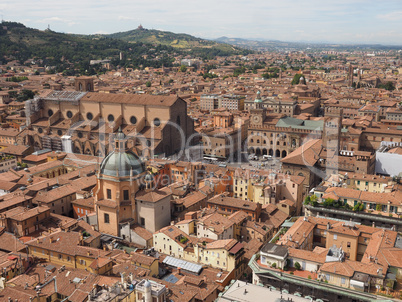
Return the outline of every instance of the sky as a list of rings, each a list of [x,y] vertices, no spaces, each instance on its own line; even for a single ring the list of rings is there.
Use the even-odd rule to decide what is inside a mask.
[[[180,33],[186,33],[199,37],[212,39],[224,36],[236,38],[316,42],[347,43],[374,43],[396,45],[402,45],[402,0],[290,0],[204,0],[200,1],[186,0],[149,0],[143,1],[129,0],[0,0],[0,14],[3,20],[20,22],[29,27],[45,30],[49,25],[52,30],[59,32],[82,34],[109,33],[121,32],[136,29],[140,23],[144,27]]]

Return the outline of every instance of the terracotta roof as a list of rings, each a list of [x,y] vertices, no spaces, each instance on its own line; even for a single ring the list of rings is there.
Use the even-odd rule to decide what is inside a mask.
[[[220,214],[215,212],[215,213],[208,215],[203,217],[198,220],[199,224],[203,225],[214,233],[219,235],[229,228],[233,226],[233,222],[229,219]]]
[[[81,98],[81,101],[97,102],[102,103],[132,104],[139,105],[170,107],[179,99],[181,99],[176,96],[162,96],[143,94],[144,95],[134,94],[114,94],[104,93],[88,92],[85,96]]]
[[[8,252],[18,252],[22,250],[25,250],[25,244],[14,236],[13,234],[6,232],[5,232],[0,235],[0,250]]]
[[[206,245],[206,249],[224,249],[229,251],[231,249],[238,243],[237,240],[233,239],[226,239],[222,240],[217,240]]]
[[[288,249],[289,253],[289,257],[305,260],[322,264],[325,262],[328,250],[326,249],[314,251],[311,251],[299,249],[290,248]]]
[[[320,269],[321,272],[335,274],[348,277],[352,277],[356,271],[357,272],[368,274],[372,276],[380,276],[384,277],[385,276],[379,275],[378,270],[383,268],[381,265],[373,263],[364,263],[356,261],[346,260],[343,262],[328,262],[323,264]]]
[[[171,195],[171,192],[169,192],[168,188],[163,188],[165,189],[158,189],[151,191],[147,192],[146,190],[142,190],[137,193],[136,195],[136,199],[148,202],[157,202]]]
[[[140,226],[136,224],[131,226],[132,231],[136,233],[137,235],[146,240],[149,240],[153,238],[153,233]]]
[[[232,197],[228,197],[221,194],[216,196],[212,198],[207,201],[208,204],[232,207],[240,209],[245,210],[255,211],[256,210],[258,206],[256,203],[249,201],[245,201],[241,199]]]
[[[145,265],[150,266],[156,261],[158,261],[158,259],[153,257],[138,253],[132,252],[130,255],[131,260],[133,264],[135,264],[137,263]]]
[[[78,245],[80,241],[80,234],[77,232],[67,232],[59,231],[27,242],[26,244],[29,246],[36,247],[73,256],[83,256],[95,259],[99,257],[104,257],[110,253],[96,248],[86,247]]]
[[[308,166],[314,166],[319,159],[322,148],[322,139],[314,139],[305,143],[294,151],[287,155],[285,158],[281,159],[282,163],[290,164],[294,164]]]

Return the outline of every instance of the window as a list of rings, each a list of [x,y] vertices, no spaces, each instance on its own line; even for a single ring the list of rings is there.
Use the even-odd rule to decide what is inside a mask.
[[[105,213],[104,214],[104,223],[110,223],[109,214]]]
[[[86,116],[88,120],[92,120],[93,118],[93,114],[90,112],[88,112]]]
[[[130,123],[134,125],[135,124],[137,123],[137,118],[135,116],[131,116],[130,121]]]
[[[346,279],[342,277],[341,280],[341,284],[345,284],[346,283]]]
[[[155,118],[153,122],[154,125],[156,126],[160,126],[161,123],[159,118]]]
[[[107,199],[112,199],[112,194],[111,189],[107,189]]]
[[[123,196],[124,200],[129,200],[129,190],[123,190]]]
[[[66,114],[68,118],[72,118],[73,114],[71,111],[67,111],[67,113]]]
[[[114,116],[111,114],[109,114],[107,119],[108,119],[109,122],[113,122],[114,120]]]
[[[336,240],[337,240],[337,234],[334,234],[333,239]]]
[[[53,112],[50,108],[48,111],[48,115],[49,117],[53,115]]]
[[[145,218],[141,217],[140,219],[140,223],[143,227],[145,224]]]
[[[349,242],[347,242],[347,247],[350,248],[351,247],[351,243]]]

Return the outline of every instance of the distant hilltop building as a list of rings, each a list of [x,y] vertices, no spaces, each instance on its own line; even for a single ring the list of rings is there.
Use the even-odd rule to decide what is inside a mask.
[[[136,28],[139,30],[144,30],[144,28],[141,24]]]

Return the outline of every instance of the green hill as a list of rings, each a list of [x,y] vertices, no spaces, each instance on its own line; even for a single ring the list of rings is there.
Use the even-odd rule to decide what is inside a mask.
[[[170,32],[151,29],[145,29],[141,27],[136,29],[124,32],[120,32],[108,35],[106,37],[123,40],[131,43],[135,42],[150,43],[152,44],[170,46],[174,48],[189,51],[202,57],[210,57],[210,55],[217,56],[224,56],[250,53],[250,51],[224,43],[222,43],[215,41],[198,38],[187,34]]]
[[[200,39],[184,34],[177,34],[153,30],[139,29],[127,32],[108,35],[79,35],[60,33],[49,30],[39,30],[26,27],[21,23],[3,21],[0,25],[0,61],[5,62],[17,60],[22,64],[31,64],[26,60],[33,59],[38,66],[54,66],[56,72],[62,72],[67,75],[85,74],[90,75],[106,71],[101,64],[95,65],[90,65],[90,60],[103,60],[108,59],[115,66],[137,68],[171,66],[177,55],[190,55],[204,59],[211,59],[217,56],[226,56],[236,54],[246,54],[250,52],[227,44]],[[121,51],[123,55],[123,61],[118,57]]]
[[[13,60],[18,60],[22,64],[29,59],[34,59],[36,63],[42,66],[55,66],[57,72],[67,71],[67,74],[92,74],[99,71],[100,66],[89,66],[90,60],[96,60],[107,59],[111,60],[112,64],[135,68],[151,66],[154,67],[167,66],[171,66],[174,60],[173,56],[177,54],[176,50],[172,47],[161,45],[154,46],[149,44],[141,43],[130,43],[120,40],[97,35],[91,36],[67,34],[54,32],[50,30],[39,30],[25,27],[23,24],[12,22],[2,22],[0,25],[0,61],[7,62]],[[120,52],[124,52],[124,60],[120,61],[119,56]]]

